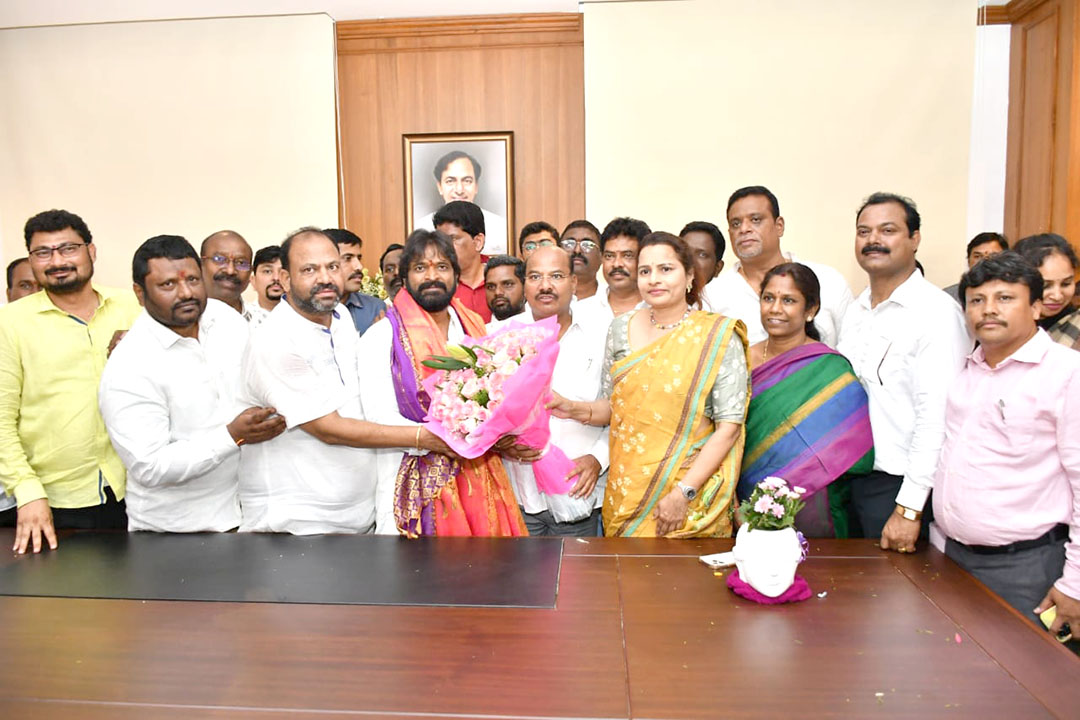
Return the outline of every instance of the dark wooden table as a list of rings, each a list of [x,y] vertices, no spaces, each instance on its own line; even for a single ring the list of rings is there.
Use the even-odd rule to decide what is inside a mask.
[[[800,569],[816,596],[796,605],[761,607],[737,597],[695,557],[729,549],[732,541],[593,540],[564,542],[556,609],[323,605],[0,597],[0,718],[385,718],[605,718],[948,717],[999,718],[1080,717],[1080,660],[1027,622],[942,555],[932,550],[909,556],[881,552],[869,541],[813,541],[809,560]],[[3,553],[0,566],[23,561]],[[0,542],[10,547],[11,531],[1,531]],[[368,539],[356,537],[358,553]]]

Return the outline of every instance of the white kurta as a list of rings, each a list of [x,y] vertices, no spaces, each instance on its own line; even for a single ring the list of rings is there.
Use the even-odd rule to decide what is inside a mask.
[[[243,512],[242,531],[283,532],[302,534],[371,532],[374,522],[375,481],[372,450],[325,444],[298,426],[337,411],[344,418],[364,419],[360,408],[357,369],[357,334],[347,309],[339,304],[329,329],[304,318],[283,300],[252,335],[243,363],[244,385],[249,404],[274,407],[286,420],[287,430],[273,440],[245,447],[241,464],[240,496]]]
[[[392,328],[389,319],[384,318],[370,327],[359,340],[359,359],[360,395],[362,408],[365,418],[372,422],[390,425],[417,425],[414,421],[405,418],[399,413],[391,369],[392,345]],[[398,470],[404,453],[402,449],[376,449],[374,466],[376,478],[376,532],[382,534],[398,534],[393,509],[393,493]],[[449,343],[460,343],[465,336],[463,327],[455,312],[451,308],[450,313]]]
[[[126,500],[129,530],[168,532],[226,531],[239,526],[241,517],[237,491],[240,451],[226,427],[244,407],[239,403],[241,363],[249,328],[241,315],[217,300],[209,299],[199,323],[199,339],[182,337],[143,311],[106,363],[99,389],[99,406],[112,443],[128,471]]]

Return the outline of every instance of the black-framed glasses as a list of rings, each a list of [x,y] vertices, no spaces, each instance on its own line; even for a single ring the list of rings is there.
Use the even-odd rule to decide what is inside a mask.
[[[572,252],[579,247],[586,252],[598,250],[600,246],[596,242],[588,239],[578,240],[571,238],[567,238],[560,241],[559,246],[568,252]]]
[[[231,258],[222,254],[215,254],[211,256],[203,256],[202,259],[211,261],[218,265],[231,265],[239,272],[244,272],[250,270],[252,266],[251,261],[241,258]]]
[[[57,246],[52,246],[40,247],[33,250],[29,251],[28,256],[42,263],[48,261],[54,253],[58,253],[62,258],[70,258],[75,256],[87,243],[81,242],[79,243],[64,243]]]

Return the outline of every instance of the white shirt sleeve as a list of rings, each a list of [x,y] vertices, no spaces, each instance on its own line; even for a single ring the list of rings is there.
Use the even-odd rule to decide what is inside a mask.
[[[168,402],[163,392],[145,374],[129,371],[122,363],[110,364],[106,367],[99,390],[99,405],[111,441],[133,480],[146,487],[177,485],[209,472],[229,456],[240,451],[224,424],[180,440],[172,440]]]
[[[972,344],[964,318],[958,306],[950,308],[942,306],[941,313],[928,324],[928,332],[922,336],[916,351],[913,368],[915,421],[908,458],[908,467],[896,499],[897,504],[917,510],[922,510],[933,487],[933,480],[945,434],[945,416],[948,391],[953,381],[963,368]]]
[[[293,352],[263,352],[259,340],[267,340],[267,336],[255,333],[245,359],[245,373],[249,379],[249,385],[260,403],[267,407],[272,407],[284,418],[289,429],[328,415],[338,410],[347,400],[344,385],[340,382],[330,382],[322,373],[334,372],[328,368],[319,371],[312,367],[304,356]]]
[[[414,421],[408,420],[399,412],[391,371],[391,359],[392,327],[390,321],[384,318],[370,327],[360,339],[358,347],[358,367],[360,398],[363,415],[367,421],[381,424],[401,426],[416,425]],[[398,534],[393,512],[393,495],[397,474],[403,455],[403,449],[375,449],[376,463],[375,517],[377,534]]]

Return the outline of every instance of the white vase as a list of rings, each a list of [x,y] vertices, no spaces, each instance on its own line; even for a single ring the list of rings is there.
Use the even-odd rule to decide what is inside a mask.
[[[776,530],[751,529],[745,523],[738,530],[733,551],[736,564],[741,579],[763,595],[777,598],[790,588],[794,581],[795,573],[802,556],[802,548],[796,531],[792,528]]]

